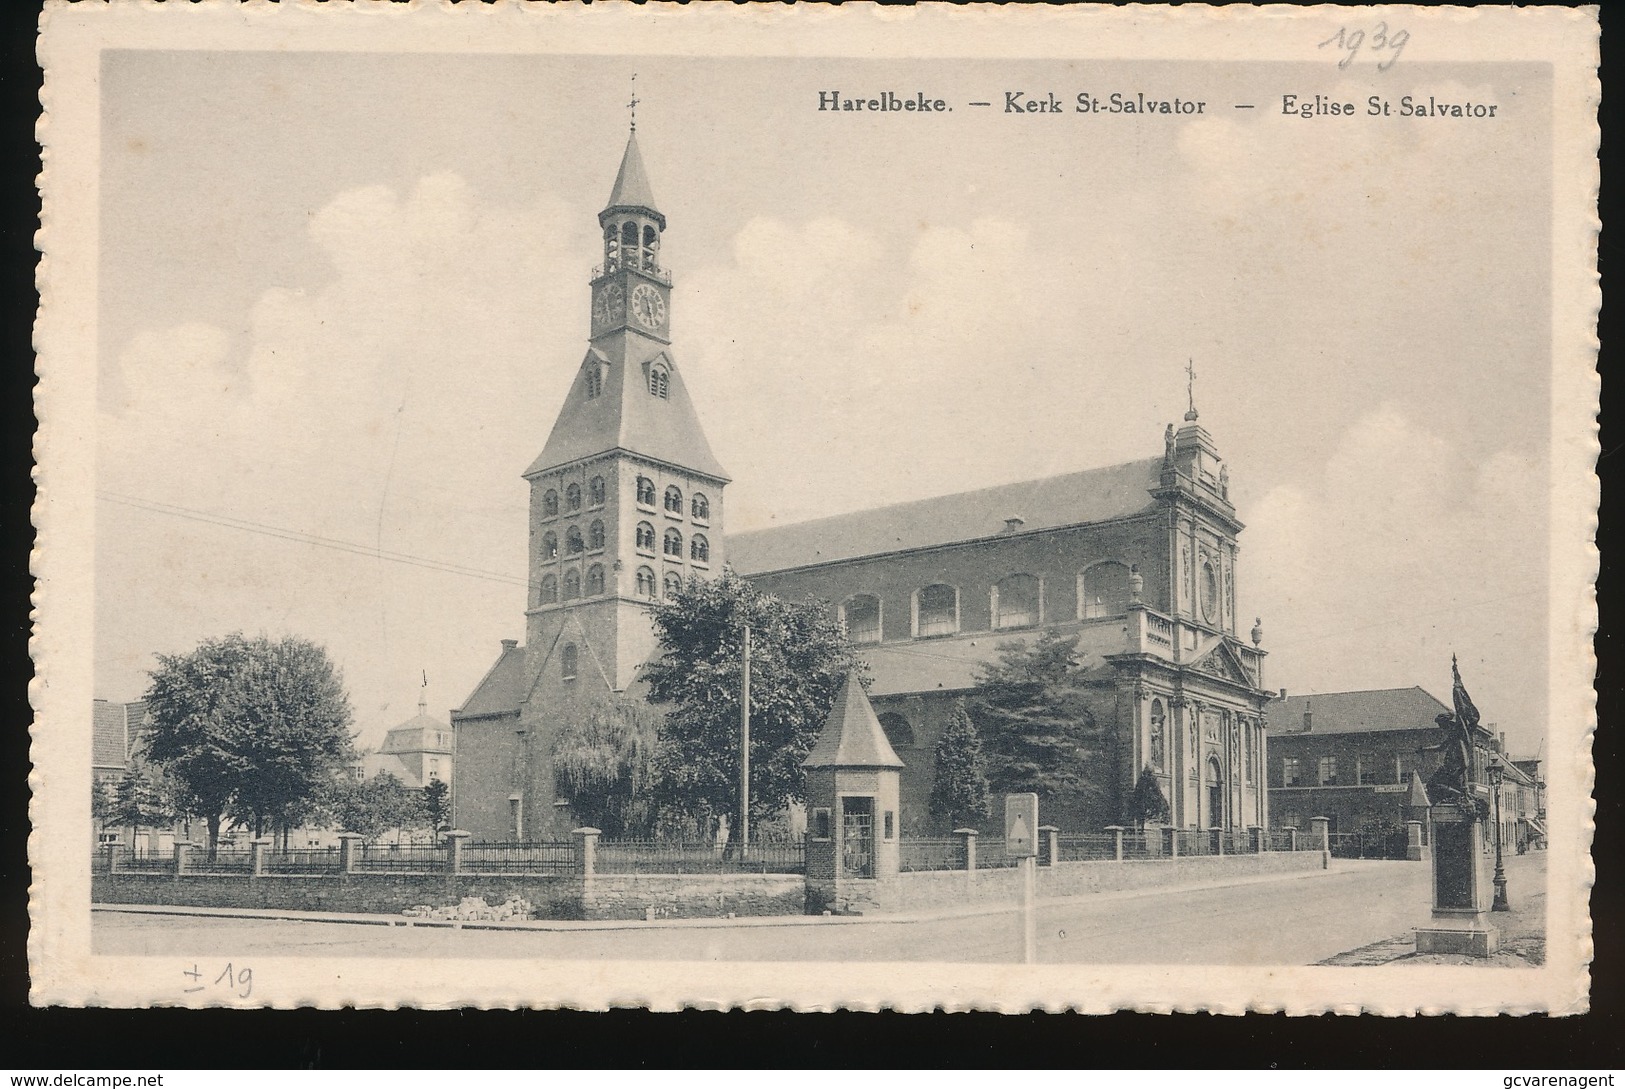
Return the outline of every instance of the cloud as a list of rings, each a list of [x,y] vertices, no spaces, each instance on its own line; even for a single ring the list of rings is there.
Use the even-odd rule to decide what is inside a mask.
[[[1271,683],[1305,692],[1420,685],[1447,695],[1449,654],[1461,654],[1464,674],[1485,716],[1532,750],[1543,728],[1545,609],[1544,509],[1530,505],[1540,494],[1538,467],[1524,455],[1506,449],[1476,464],[1394,405],[1383,405],[1356,419],[1337,437],[1321,470],[1308,486],[1277,486],[1243,511],[1250,528],[1243,534],[1243,595],[1264,617]]]

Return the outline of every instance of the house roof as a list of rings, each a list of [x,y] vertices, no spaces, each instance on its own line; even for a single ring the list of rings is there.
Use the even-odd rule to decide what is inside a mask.
[[[516,713],[524,694],[524,650],[513,641],[505,640],[499,658],[463,704],[455,713],[456,717],[466,718]]]
[[[615,450],[623,450],[720,480],[730,479],[712,452],[681,374],[669,349],[659,349],[645,359],[621,354],[632,341],[628,338],[589,349],[564,402],[542,452],[524,473],[527,477],[559,466]],[[666,398],[649,393],[649,368],[664,365],[669,375]],[[588,375],[594,366],[602,370],[602,389],[598,396],[588,396]]]
[[[914,501],[729,536],[729,561],[741,575],[754,575],[867,556],[1046,530],[1131,516],[1151,509],[1154,503],[1151,492],[1159,487],[1162,457]],[[1007,519],[1023,520],[1014,534],[1007,528]]]
[[[107,769],[124,769],[128,762],[128,738],[126,728],[126,709],[125,704],[96,699],[93,703],[92,740],[93,767]]]
[[[822,731],[803,763],[803,767],[882,767],[903,768],[903,763],[893,750],[861,685],[849,674],[843,681]]]
[[[415,788],[421,786],[417,775],[398,755],[379,752],[364,753],[362,759],[363,773],[366,778],[372,778],[380,774],[387,773],[401,781],[404,786]]]
[[[1030,643],[1040,633],[1029,630],[997,632],[981,632],[938,639],[860,646],[859,653],[870,667],[872,682],[868,690],[869,697],[969,690],[976,686],[980,666],[997,659],[1000,646],[1022,638]],[[1077,659],[1086,670],[1100,664],[1104,655],[1125,650],[1123,623],[1094,622],[1078,626]]]
[[[1314,735],[1425,729],[1436,729],[1435,717],[1452,709],[1421,688],[1415,686],[1407,688],[1327,693],[1292,696],[1271,705],[1269,711],[1272,733],[1278,736],[1309,733]],[[1310,730],[1302,728],[1305,711],[1310,712]]]
[[[420,713],[409,720],[389,730],[380,751],[387,752],[429,751],[450,752],[446,746],[429,743],[433,734],[443,734],[450,731],[449,725],[424,713]]]
[[[618,209],[639,209],[660,215],[637,142],[635,130],[629,137],[612,191],[605,208],[606,212]]]

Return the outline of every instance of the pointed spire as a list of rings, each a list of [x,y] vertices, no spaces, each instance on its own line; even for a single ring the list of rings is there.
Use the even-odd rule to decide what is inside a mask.
[[[638,147],[635,127],[629,137],[616,180],[603,214],[617,210],[638,209],[649,213],[659,220],[663,230],[665,224],[664,217],[657,208],[642,157]]]
[[[900,768],[904,765],[891,746],[862,687],[850,672],[843,680],[823,729],[809,754],[803,762],[802,767],[879,767]]]

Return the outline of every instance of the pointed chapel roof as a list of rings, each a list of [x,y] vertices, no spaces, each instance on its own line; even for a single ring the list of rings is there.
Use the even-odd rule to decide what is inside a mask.
[[[577,372],[543,451],[524,473],[528,477],[560,465],[620,449],[725,482],[730,479],[712,452],[684,382],[668,350],[660,350],[647,360],[620,362],[593,347]],[[669,371],[668,395],[664,399],[649,393],[648,369],[663,364]],[[597,397],[588,397],[588,362],[604,368],[602,391]]]
[[[600,218],[615,210],[636,209],[646,211],[661,221],[662,230],[665,225],[664,217],[657,208],[634,131],[629,137],[618,173],[607,204]]]
[[[803,762],[802,767],[905,767],[889,743],[866,695],[852,675],[848,674],[843,681],[819,738]]]

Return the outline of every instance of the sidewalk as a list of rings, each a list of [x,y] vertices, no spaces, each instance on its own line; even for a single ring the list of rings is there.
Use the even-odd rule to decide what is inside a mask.
[[[730,928],[801,927],[904,924],[1010,913],[1018,909],[1018,903],[978,904],[886,915],[757,916],[646,920],[537,920],[481,921],[437,920],[396,915],[309,911],[195,907],[171,905],[91,904],[93,912],[204,918],[315,922],[416,928],[550,932],[635,931]],[[1331,868],[1283,874],[1240,875],[1139,889],[1039,898],[1035,905],[1045,907],[1081,902],[1105,903],[1249,885],[1318,879],[1339,872],[1338,860],[1333,860]]]

